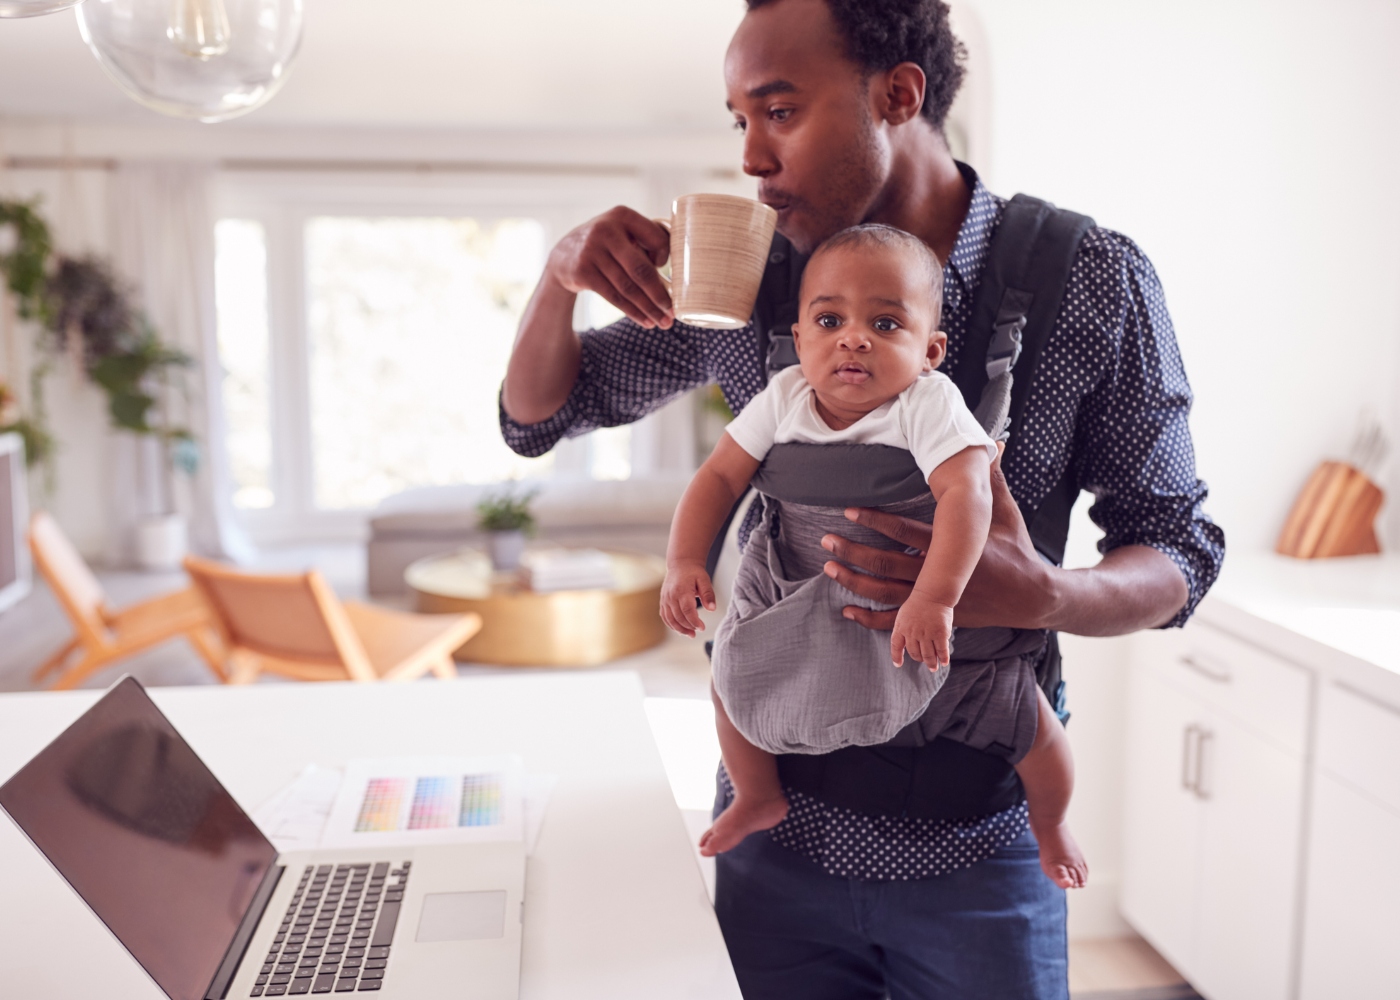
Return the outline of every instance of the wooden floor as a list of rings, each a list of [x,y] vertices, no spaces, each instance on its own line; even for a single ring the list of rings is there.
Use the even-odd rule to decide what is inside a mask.
[[[1070,990],[1075,998],[1114,998],[1131,996],[1131,992],[1144,991],[1142,999],[1148,1000],[1154,995],[1145,991],[1157,991],[1162,1000],[1191,997],[1190,991],[1168,990],[1163,988],[1184,986],[1183,978],[1140,937],[1070,942],[1069,950]]]
[[[1139,937],[1070,942],[1070,987],[1076,1000],[1185,1000],[1193,996],[1173,969]],[[0,692],[35,690],[29,673],[72,634],[53,597],[41,583],[36,582],[34,594],[0,616]],[[654,649],[608,664],[608,668],[637,670],[649,697],[664,699],[709,699],[709,666],[700,643],[676,636]],[[213,684],[212,675],[183,640],[176,640],[133,658],[91,678],[86,686],[100,690],[126,671],[148,686]],[[257,569],[294,571],[314,562],[342,597],[364,599],[360,550],[336,548],[287,552],[264,557]],[[182,574],[98,573],[112,603],[117,607],[183,586]],[[700,762],[694,753],[685,767],[706,770],[705,774],[673,776],[673,786],[684,781],[695,787],[713,779],[712,755]],[[696,839],[708,824],[708,813],[696,807],[704,802],[679,801]],[[534,669],[459,664],[460,676]],[[713,893],[712,861],[701,865]],[[258,683],[289,683],[268,675]]]

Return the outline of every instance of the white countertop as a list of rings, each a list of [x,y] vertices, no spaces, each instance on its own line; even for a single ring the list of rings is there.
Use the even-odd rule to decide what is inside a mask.
[[[1390,690],[1400,690],[1400,555],[1363,556],[1321,560],[1299,560],[1266,552],[1229,552],[1220,579],[1200,607],[1201,619],[1232,631],[1243,631],[1287,657],[1320,666],[1323,661],[1348,665],[1350,674],[1363,664],[1390,674],[1384,682]],[[1321,655],[1323,649],[1344,654],[1342,659]],[[1291,641],[1294,636],[1307,642]]]

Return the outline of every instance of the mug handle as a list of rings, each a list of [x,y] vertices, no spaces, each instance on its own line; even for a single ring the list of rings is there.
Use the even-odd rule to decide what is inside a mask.
[[[658,275],[665,286],[668,293],[674,298],[671,279],[658,268],[657,269]],[[669,235],[672,231],[671,221],[667,218],[654,218],[650,220],[665,229]],[[670,263],[669,255],[667,264]]]

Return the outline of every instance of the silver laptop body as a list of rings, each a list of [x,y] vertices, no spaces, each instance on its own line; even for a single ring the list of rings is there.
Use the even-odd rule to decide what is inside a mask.
[[[521,842],[278,853],[134,680],[127,676],[0,788],[0,805],[171,1000],[215,1000],[339,993],[416,1000],[513,1000],[518,996],[525,860]]]

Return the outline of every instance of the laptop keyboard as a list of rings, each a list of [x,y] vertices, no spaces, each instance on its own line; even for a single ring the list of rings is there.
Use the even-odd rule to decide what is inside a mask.
[[[394,869],[389,862],[310,866],[304,870],[275,938],[251,990],[250,997],[381,990],[385,975],[391,944],[411,866],[407,860]]]

